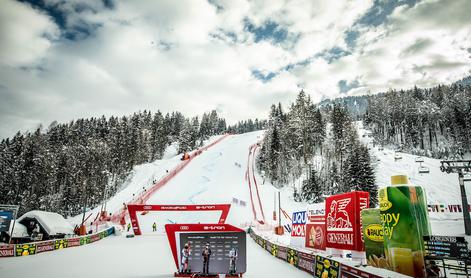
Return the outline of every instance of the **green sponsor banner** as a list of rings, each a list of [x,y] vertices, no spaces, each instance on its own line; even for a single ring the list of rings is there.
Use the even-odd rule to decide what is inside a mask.
[[[17,244],[15,247],[15,255],[18,256],[25,256],[32,255],[36,254],[36,244],[32,243],[28,243],[30,244]]]
[[[383,227],[381,221],[380,209],[374,208],[369,208],[367,209],[363,209],[360,214],[361,218],[363,239],[365,247],[366,256],[368,265],[381,268],[388,268],[388,264],[385,255],[384,250]]]
[[[68,240],[66,239],[62,239],[58,240],[55,240],[55,248],[56,250],[66,248],[68,247]]]
[[[287,255],[287,260],[290,264],[296,266],[297,268],[299,259],[298,256],[298,251],[297,251],[293,249],[288,248]]]
[[[320,256],[316,256],[316,265],[315,270],[314,277],[321,278],[338,278],[340,274],[340,264],[336,261]]]
[[[392,270],[407,275],[415,277],[425,277],[425,267],[424,256],[425,252],[423,236],[430,234],[430,224],[428,218],[427,205],[425,192],[422,187],[415,186],[400,185],[396,186],[391,186],[380,189],[379,194],[381,223],[382,223],[384,234],[384,248],[388,263]]]
[[[266,249],[266,245],[267,241],[265,239],[261,239],[261,247],[264,249]]]
[[[278,256],[278,246],[274,244],[272,244],[271,254],[276,257]]]
[[[80,245],[90,244],[89,243],[91,242],[90,237],[91,236],[83,236],[85,237],[81,237],[80,240]]]

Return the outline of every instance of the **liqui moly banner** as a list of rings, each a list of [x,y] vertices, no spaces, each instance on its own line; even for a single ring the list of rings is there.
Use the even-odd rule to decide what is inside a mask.
[[[308,206],[307,211],[307,218],[305,240],[305,247],[313,248],[322,250],[326,250],[326,236],[325,213],[325,203],[319,203],[313,204]]]
[[[355,191],[349,193],[341,194],[328,197],[325,204],[326,216],[326,224],[327,242],[326,247],[348,250],[363,251],[364,249],[360,217],[360,211],[365,208],[369,208],[369,192]]]
[[[300,247],[304,246],[305,239],[306,223],[306,211],[298,211],[300,212],[295,212],[293,213],[292,222],[291,243],[291,245],[296,246],[300,246]]]

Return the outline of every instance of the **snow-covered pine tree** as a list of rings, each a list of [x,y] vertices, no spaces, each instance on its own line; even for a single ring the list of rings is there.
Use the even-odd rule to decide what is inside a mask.
[[[320,179],[317,173],[314,169],[311,169],[307,179],[303,182],[303,188],[302,186],[301,196],[303,200],[309,203],[318,203],[323,201],[323,192]]]

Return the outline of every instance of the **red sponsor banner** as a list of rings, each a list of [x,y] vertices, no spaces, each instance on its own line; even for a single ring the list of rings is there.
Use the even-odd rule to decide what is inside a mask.
[[[321,250],[326,250],[326,236],[325,213],[325,203],[318,203],[320,204],[315,204],[308,206],[307,211],[307,222],[306,226],[305,247],[313,248]]]
[[[311,274],[314,274],[315,262],[315,255],[299,252],[298,255],[298,268],[302,269]]]
[[[94,234],[90,236],[90,242],[94,242],[100,240],[101,238],[100,239],[100,234]]]
[[[68,247],[73,247],[80,246],[80,238],[72,238],[68,239]]]
[[[369,192],[355,191],[353,192],[331,196],[326,199],[326,236],[327,242],[326,247],[347,250],[364,251],[360,218],[360,213],[361,209],[369,207]]]
[[[305,241],[306,239],[305,246],[307,247],[321,250],[325,250],[326,248],[326,232],[325,225],[324,223],[321,223],[317,224],[307,224],[306,227],[306,236]]]
[[[13,244],[11,245],[0,245],[0,257],[10,257],[14,256],[15,252],[14,251],[14,246]]]
[[[50,251],[54,251],[55,249],[55,241],[53,240],[49,241],[40,242],[36,243],[36,253],[38,253]]]

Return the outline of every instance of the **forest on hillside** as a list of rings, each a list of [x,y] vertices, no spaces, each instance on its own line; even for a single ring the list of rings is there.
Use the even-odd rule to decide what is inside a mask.
[[[471,152],[471,86],[457,83],[449,86],[441,85],[433,88],[423,89],[415,87],[410,90],[392,90],[383,94],[369,97],[368,107],[364,119],[366,125],[371,129],[376,142],[381,145],[392,144],[396,149],[415,154],[441,159],[447,158],[452,159],[461,159],[465,153]]]
[[[338,103],[321,110],[302,90],[286,112],[284,112],[281,104],[272,105],[269,117],[268,128],[265,135],[257,162],[258,167],[275,186],[282,187],[290,184],[294,186],[294,200],[312,203],[321,202],[325,196],[357,190],[370,191],[372,207],[377,204],[377,187],[368,148],[360,143],[356,129],[349,113],[345,107]],[[295,181],[303,175],[304,179],[300,189],[295,186]],[[308,173],[304,174],[307,169]]]
[[[115,194],[134,166],[162,158],[165,150],[173,142],[178,142],[178,153],[194,149],[211,136],[224,133],[227,128],[225,119],[219,117],[214,109],[201,117],[185,118],[183,114],[176,112],[164,115],[160,112],[153,113],[145,111],[121,117],[78,119],[69,123],[61,124],[54,122],[44,131],[40,128],[33,132],[18,133],[12,138],[3,139],[0,143],[0,203],[20,205],[20,213],[35,209],[57,212],[66,215],[74,215],[80,213],[86,203],[88,208],[98,205],[105,199]]]

